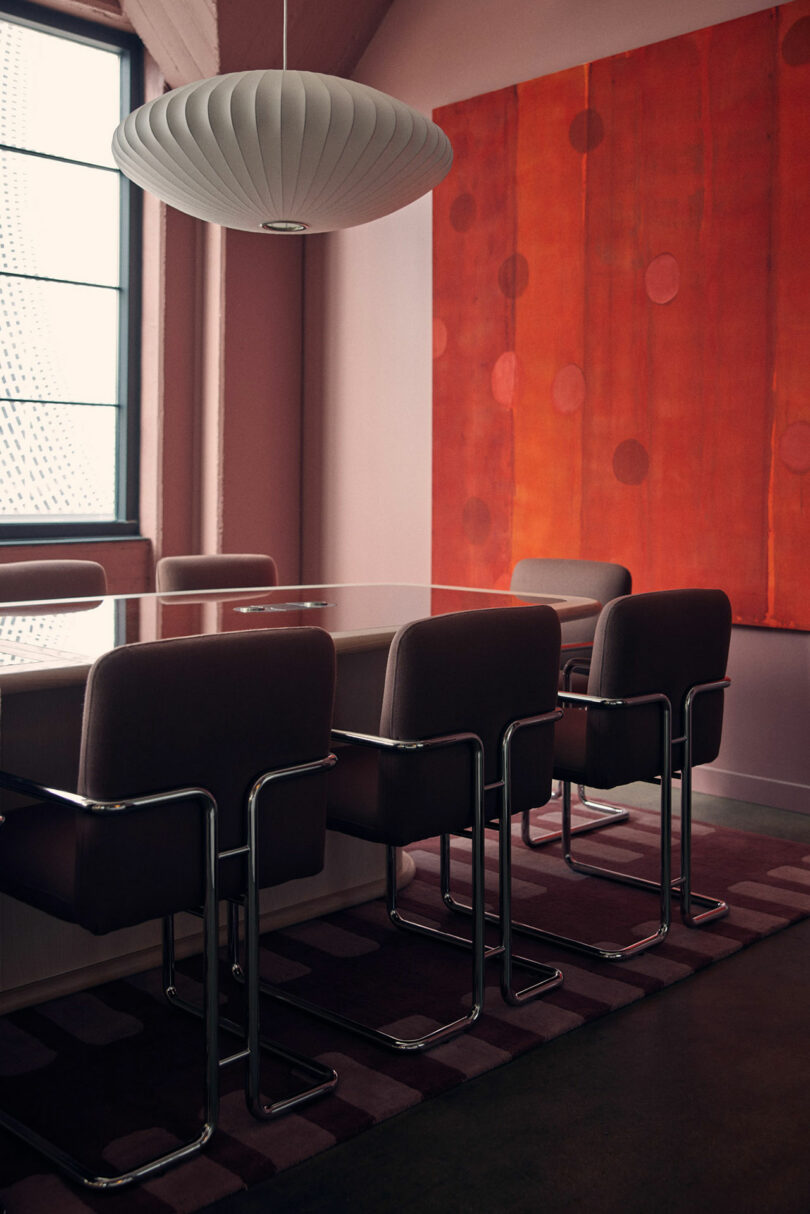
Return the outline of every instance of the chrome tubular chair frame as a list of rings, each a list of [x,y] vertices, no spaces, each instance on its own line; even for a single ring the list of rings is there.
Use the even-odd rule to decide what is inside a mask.
[[[501,933],[500,951],[502,956],[501,993],[506,1003],[518,1005],[561,984],[564,975],[554,967],[545,965],[514,954],[512,948],[512,934],[519,926],[512,921],[512,844],[511,825],[512,817],[511,794],[512,740],[519,729],[529,726],[554,722],[562,716],[562,710],[558,710],[513,722],[504,733],[501,745],[501,763],[502,779],[486,789],[500,791],[500,804],[498,817],[487,821],[486,825],[497,830],[499,834],[498,869],[498,913],[484,911],[486,921],[498,925]],[[451,910],[469,915],[473,908],[454,900],[450,888],[450,837],[445,834],[440,837],[440,891],[443,903]],[[515,991],[510,973],[513,963],[525,968],[535,968],[548,976],[544,980],[522,991]]]
[[[262,983],[262,989],[274,997],[394,1051],[423,1051],[450,1039],[469,1028],[479,1019],[484,1004],[484,968],[486,960],[498,957],[502,959],[501,989],[508,990],[510,1002],[519,1003],[545,992],[561,982],[563,977],[558,970],[524,958],[512,957],[508,928],[503,934],[500,944],[489,946],[484,943],[484,798],[485,794],[483,745],[477,734],[461,733],[418,740],[407,741],[337,730],[332,735],[338,741],[382,750],[406,752],[462,745],[470,747],[473,776],[474,798],[472,836],[472,939],[458,936],[431,925],[405,918],[398,909],[396,879],[397,847],[386,846],[386,905],[389,918],[395,926],[472,952],[472,1000],[468,1013],[417,1038],[404,1039],[374,1028],[271,986]],[[519,992],[512,989],[511,966],[514,962],[538,975],[538,981]]]
[[[599,815],[594,820],[581,823],[575,827],[571,827],[571,835],[587,834],[629,819],[629,812],[627,808],[589,799],[584,785],[578,785],[578,792],[580,804]],[[562,839],[563,832],[562,827],[533,835],[531,831],[531,809],[521,814],[521,840],[526,847],[536,849]],[[590,659],[581,657],[570,658],[563,666],[564,690],[570,691],[570,680],[573,673],[587,673],[590,667]],[[575,642],[561,646],[561,653],[570,650],[581,651],[584,646]],[[552,793],[549,801],[562,801],[562,788],[561,783]]]
[[[200,803],[204,820],[204,987],[205,991],[203,1016],[205,1027],[205,1106],[204,1123],[198,1136],[170,1152],[117,1175],[99,1176],[54,1144],[4,1110],[0,1110],[0,1124],[48,1158],[73,1180],[86,1188],[97,1190],[114,1190],[144,1180],[180,1163],[200,1152],[210,1139],[217,1125],[219,1098],[218,1020],[217,811],[215,801],[204,788],[187,788],[114,802],[99,802],[71,793],[48,788],[9,773],[0,772],[0,787],[42,801],[48,801],[90,814],[107,815],[131,813],[171,802],[195,800]]]
[[[337,1072],[332,1068],[282,1046],[262,1036],[260,1030],[259,949],[258,822],[259,818],[258,803],[260,793],[269,784],[318,773],[334,766],[335,756],[331,754],[322,759],[265,773],[254,782],[249,794],[247,808],[247,844],[218,854],[219,861],[236,856],[244,856],[247,862],[246,911],[246,972],[234,968],[234,976],[246,981],[246,1010],[244,1026],[220,1014],[219,1027],[245,1040],[245,1048],[219,1060],[220,1068],[245,1060],[246,1065],[245,1080],[246,1101],[253,1115],[262,1120],[275,1118],[334,1090],[338,1081]],[[269,1104],[263,1101],[260,1094],[261,1049],[282,1060],[293,1069],[310,1077],[314,1082],[300,1092]],[[175,985],[174,938],[174,918],[168,917],[163,922],[163,991],[172,1005],[198,1016],[202,1014],[201,1008],[180,996]],[[229,901],[229,941],[232,950],[233,910],[236,904]]]
[[[671,725],[672,711],[668,698],[659,693],[623,699],[609,700],[578,693],[562,693],[558,696],[563,702],[578,705],[590,704],[609,709],[658,704],[661,711],[660,739],[663,776],[661,782],[660,817],[660,882],[649,882],[574,862],[571,858],[571,805],[570,782],[563,782],[562,799],[562,828],[561,835],[565,861],[578,871],[625,881],[629,884],[660,890],[659,924],[654,933],[626,945],[607,948],[560,935],[519,921],[512,921],[512,930],[517,933],[604,960],[623,960],[642,952],[664,939],[671,923]],[[470,909],[452,896],[449,848],[443,848],[441,872],[442,895],[447,906],[460,913],[468,914]],[[500,825],[499,856],[511,852],[511,832]],[[487,911],[486,919],[497,923],[499,916]]]
[[[697,697],[707,692],[725,690],[730,684],[728,678],[692,686],[683,698],[684,735],[675,739],[671,737],[671,707],[665,697],[636,697],[622,701],[604,701],[575,693],[560,693],[560,700],[572,704],[593,703],[610,706],[639,704],[661,698],[667,704],[663,716],[666,728],[662,729],[661,800],[661,872],[659,882],[576,861],[572,854],[572,832],[570,828],[570,782],[563,785],[563,854],[566,862],[575,872],[600,877],[659,894],[661,905],[659,928],[654,935],[622,949],[604,950],[580,941],[563,938],[525,924],[516,924],[514,930],[608,960],[623,960],[655,944],[667,934],[671,920],[671,896],[679,898],[682,920],[689,927],[698,927],[706,922],[724,917],[729,911],[724,900],[698,893],[691,888],[691,784],[694,704]],[[681,822],[680,875],[673,879],[670,872],[671,840],[671,785],[673,776],[671,756],[673,744],[683,746],[683,763],[681,773]],[[693,902],[706,909],[696,914],[692,908]]]
[[[549,712],[514,721],[505,729],[501,744],[501,780],[484,786],[484,792],[498,791],[500,804],[498,823],[505,846],[499,848],[499,916],[490,916],[484,911],[484,918],[499,924],[501,935],[499,944],[485,947],[485,959],[501,957],[500,989],[504,1001],[516,1007],[550,991],[562,983],[563,975],[559,969],[513,953],[512,944],[511,887],[511,835],[508,825],[511,820],[511,787],[512,741],[519,730],[530,726],[552,724],[562,716],[560,709]],[[433,936],[469,948],[469,942],[464,938],[401,918],[396,908],[396,884],[389,879],[389,916],[398,926]],[[512,976],[513,965],[538,975],[538,980],[521,989],[515,987]],[[440,836],[440,863],[442,872],[449,860],[449,835]],[[482,869],[481,897],[484,902],[484,882]]]
[[[514,960],[524,966],[529,964],[526,958],[514,956],[512,950],[512,844],[511,831],[512,809],[512,741],[519,729],[529,726],[543,724],[553,725],[562,715],[561,710],[556,709],[550,712],[513,722],[504,733],[501,751],[502,774],[499,823],[499,915],[503,950],[502,995],[504,1000],[512,1004],[518,1004],[563,982],[561,971],[549,966],[540,967],[557,976],[555,981],[552,977],[543,984],[538,984],[528,992],[519,993],[513,990],[511,979],[511,965]]]
[[[671,741],[673,745],[682,744],[684,759],[681,772],[681,818],[680,875],[670,881],[672,894],[679,899],[682,920],[688,927],[696,927],[705,922],[723,917],[728,914],[728,905],[722,900],[693,891],[691,884],[691,796],[692,782],[693,710],[696,697],[707,692],[724,690],[731,684],[729,679],[694,685],[688,691],[683,701],[684,721],[684,735]],[[575,871],[585,874],[599,876],[638,888],[654,891],[661,889],[660,883],[576,861],[571,852],[571,837],[574,832],[570,830],[563,840],[563,850],[566,863]],[[571,702],[580,702],[588,697],[576,696],[572,693],[561,693],[561,699]],[[567,789],[568,807],[562,812],[570,825],[570,784]],[[679,773],[672,773],[671,762],[669,776],[661,774],[662,797],[665,782]],[[692,909],[693,902],[706,909],[695,914]]]
[[[332,736],[336,741],[383,750],[404,752],[459,745],[469,746],[471,754],[474,793],[473,892],[474,906],[472,944],[462,938],[443,933],[437,929],[403,920],[396,908],[396,848],[386,847],[386,894],[389,917],[397,925],[426,935],[437,936],[449,943],[472,948],[472,996],[470,1009],[467,1014],[417,1038],[400,1038],[294,995],[268,983],[261,982],[261,990],[276,999],[395,1051],[418,1051],[430,1048],[457,1035],[479,1020],[484,1000],[484,962],[487,951],[484,940],[483,895],[483,827],[484,765],[483,745],[477,735],[463,733],[412,741],[396,740],[335,729]]]

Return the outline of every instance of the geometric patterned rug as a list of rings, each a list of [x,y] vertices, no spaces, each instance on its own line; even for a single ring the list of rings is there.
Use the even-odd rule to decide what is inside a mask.
[[[255,1121],[245,1109],[239,1068],[224,1070],[219,1128],[204,1154],[140,1186],[99,1195],[73,1186],[26,1146],[0,1130],[0,1197],[8,1214],[192,1214],[231,1192],[252,1186],[386,1119],[577,1027],[664,988],[810,914],[810,856],[804,844],[698,823],[694,825],[694,888],[728,900],[730,915],[695,931],[682,927],[676,908],[671,932],[662,944],[624,963],[604,963],[517,938],[515,951],[560,966],[564,985],[524,1007],[509,1007],[499,997],[497,962],[488,963],[485,1010],[474,1029],[422,1055],[397,1055],[282,1006],[265,1002],[263,1028],[265,1034],[334,1066],[341,1078],[335,1093],[273,1123]],[[133,1164],[194,1134],[201,1105],[199,1024],[166,1006],[155,970],[7,1015],[0,1022],[0,1101],[103,1169]],[[266,935],[262,941],[262,971],[275,981],[382,1027],[413,1035],[459,1014],[470,994],[469,955],[391,928],[380,900]],[[556,845],[531,853],[516,840],[513,857],[515,917],[601,942],[631,940],[655,920],[657,896],[569,872]],[[628,822],[576,840],[575,851],[583,859],[654,877],[658,842],[658,814],[637,808]],[[410,848],[417,874],[401,896],[401,909],[462,930],[462,922],[437,906],[438,842],[430,841]],[[453,841],[454,877],[460,896],[468,890],[468,843]],[[263,1077],[267,1094],[283,1095],[291,1078],[269,1065]],[[181,962],[183,994],[199,992],[198,960]],[[497,841],[487,843],[487,869],[494,887]],[[223,996],[236,1004],[241,995],[222,973]],[[553,809],[537,821],[553,821]]]

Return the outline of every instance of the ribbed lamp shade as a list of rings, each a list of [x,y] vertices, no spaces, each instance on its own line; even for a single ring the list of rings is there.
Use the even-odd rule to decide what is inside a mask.
[[[400,101],[362,84],[324,74],[272,69],[225,74],[177,88],[135,110],[120,124],[113,136],[112,153],[121,171],[138,185],[183,212],[226,227],[250,231],[321,232],[363,224],[405,206],[440,183],[452,164],[452,148],[444,132],[425,116]]]

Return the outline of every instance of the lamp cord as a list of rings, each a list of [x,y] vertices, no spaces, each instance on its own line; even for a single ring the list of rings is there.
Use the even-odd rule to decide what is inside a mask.
[[[287,0],[283,0],[283,70],[287,70]]]

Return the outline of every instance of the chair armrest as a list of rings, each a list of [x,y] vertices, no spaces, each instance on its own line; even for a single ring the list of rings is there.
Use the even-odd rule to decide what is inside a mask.
[[[576,657],[568,660],[562,667],[563,682],[566,692],[570,689],[572,675],[579,674],[589,675],[591,663],[591,658]],[[574,644],[561,646],[561,653],[568,648],[581,648]]]
[[[63,790],[51,788],[40,784],[32,780],[13,773],[0,770],[0,787],[37,800],[46,800],[76,808],[86,809],[95,803],[74,793]]]
[[[396,739],[333,728],[332,733],[333,741],[384,750],[407,751],[421,750],[439,746],[448,746],[458,742],[469,741],[481,745],[480,739],[474,733],[462,733],[437,736],[424,739]]]
[[[662,693],[653,693],[623,698],[605,698],[584,693],[575,693],[561,690],[558,694],[558,701],[564,704],[587,706],[591,705],[603,707],[628,707],[660,702],[665,702],[669,706],[669,698]]]
[[[214,799],[207,790],[195,787],[183,788],[117,801],[99,801],[64,790],[50,788],[25,777],[0,770],[0,787],[40,801],[47,801],[89,813],[122,813],[150,807],[154,805],[171,801],[197,798],[210,805],[215,805]]]

